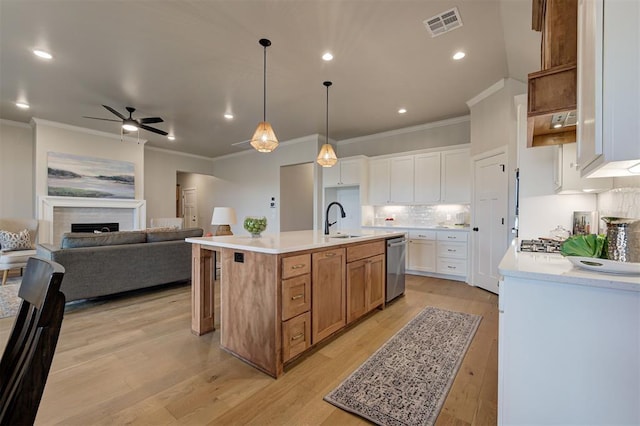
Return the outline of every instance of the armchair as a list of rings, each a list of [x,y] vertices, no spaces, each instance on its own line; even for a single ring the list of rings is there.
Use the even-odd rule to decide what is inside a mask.
[[[29,231],[31,242],[31,248],[12,251],[0,251],[0,271],[2,271],[2,285],[6,284],[9,270],[13,269],[24,268],[27,264],[27,260],[31,257],[36,255],[35,245],[39,220],[35,219],[7,218],[0,218],[0,231],[8,231],[16,234],[25,229]],[[1,245],[0,250],[2,250]]]

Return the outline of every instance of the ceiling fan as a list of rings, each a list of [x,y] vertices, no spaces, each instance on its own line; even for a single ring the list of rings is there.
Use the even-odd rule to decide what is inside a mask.
[[[101,105],[106,109],[118,117],[120,120],[83,116],[85,118],[108,121],[121,122],[122,124],[122,129],[126,132],[133,132],[142,129],[165,136],[169,134],[165,131],[146,125],[153,123],[159,123],[165,121],[159,117],[152,117],[137,119],[135,119],[131,116],[136,109],[132,107],[127,106],[126,109],[129,113],[129,117],[126,117],[114,109],[106,105]]]

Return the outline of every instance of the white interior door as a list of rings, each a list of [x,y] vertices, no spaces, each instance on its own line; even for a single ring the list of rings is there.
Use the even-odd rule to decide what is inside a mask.
[[[474,189],[473,250],[473,284],[497,294],[499,277],[498,265],[507,249],[508,180],[507,167],[507,158],[505,152],[490,157],[474,161]]]
[[[185,225],[185,228],[198,227],[198,220],[197,197],[197,188],[189,188],[183,190],[183,216]]]

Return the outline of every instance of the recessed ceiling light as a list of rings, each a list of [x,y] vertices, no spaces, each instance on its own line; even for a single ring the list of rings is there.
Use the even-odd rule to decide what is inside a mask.
[[[465,57],[467,55],[463,52],[461,51],[457,51],[453,56],[454,61],[455,60],[459,60]]]
[[[329,52],[325,52],[327,53],[323,54],[322,59],[325,61],[331,61],[333,59],[333,55]]]
[[[404,108],[400,108],[398,111],[399,114],[404,114],[408,111]]]
[[[171,134],[166,137],[171,141],[174,141],[176,139],[174,135]]]
[[[37,56],[44,59],[52,59],[52,55],[51,54],[47,52],[42,50],[37,49],[32,52]]]
[[[16,102],[16,106],[19,108],[24,109],[28,109],[30,108],[29,104],[28,104],[24,102]]]
[[[224,116],[224,118],[229,120],[234,118],[234,115],[230,113],[225,113]]]

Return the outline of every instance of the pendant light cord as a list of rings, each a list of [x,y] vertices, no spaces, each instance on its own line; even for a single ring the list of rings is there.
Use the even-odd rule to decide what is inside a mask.
[[[263,121],[266,122],[266,50],[267,46],[264,46],[264,50],[263,69]]]
[[[329,125],[328,127],[329,115],[329,88],[332,84],[332,82],[330,81],[324,81],[323,84],[326,88],[326,132],[325,130],[326,136],[326,144],[328,144],[328,137],[329,131],[328,132]]]

